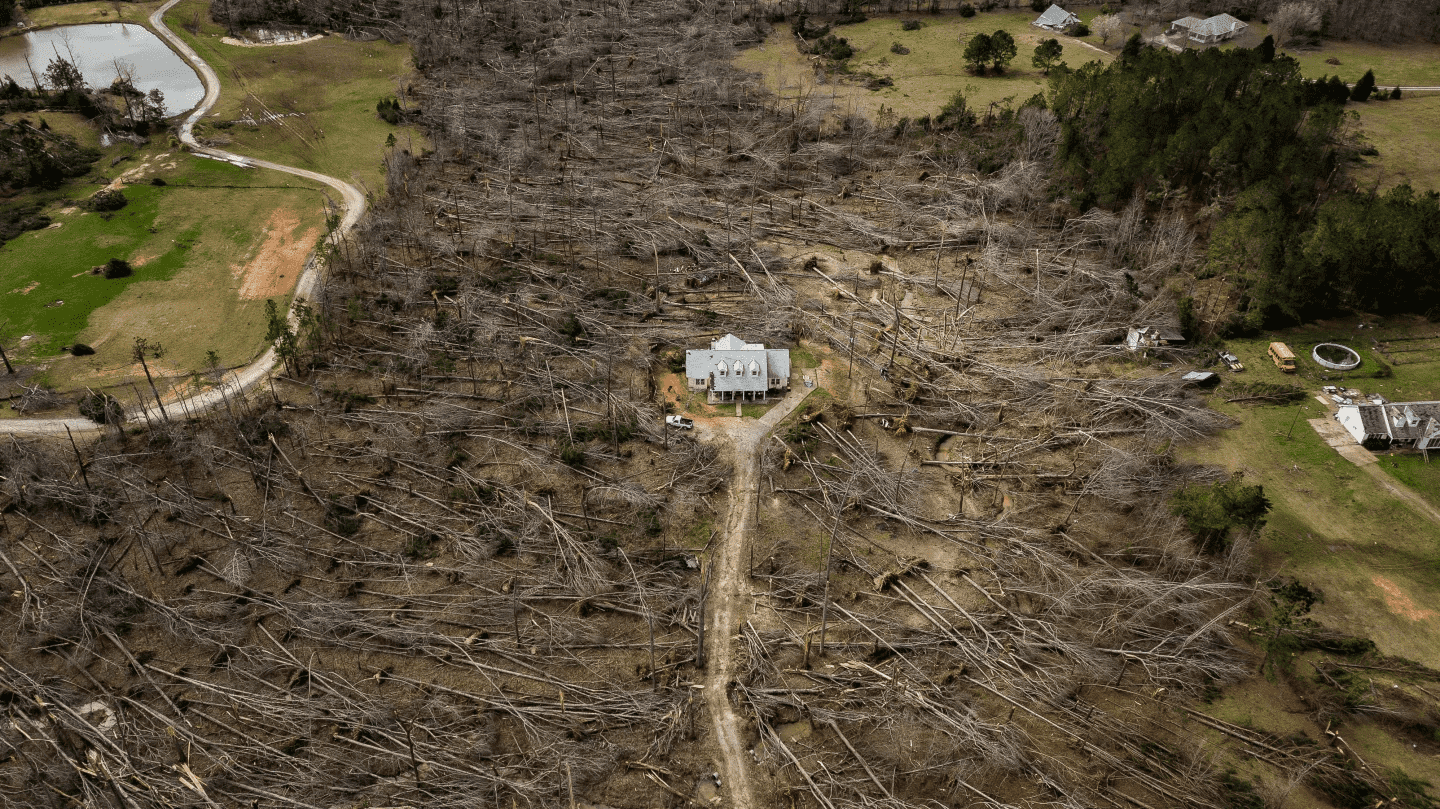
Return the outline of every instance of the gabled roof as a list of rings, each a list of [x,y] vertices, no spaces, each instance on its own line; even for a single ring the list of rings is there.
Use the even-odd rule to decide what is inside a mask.
[[[712,349],[719,350],[744,350],[747,346],[745,341],[732,333],[728,333],[723,337],[719,338],[712,343]]]
[[[1377,405],[1360,405],[1358,409],[1362,430],[1367,438],[1374,436],[1389,436],[1383,409]]]
[[[1188,16],[1174,21],[1170,24],[1174,27],[1189,29],[1193,29],[1195,26],[1200,25],[1203,21],[1198,17]]]
[[[1192,36],[1221,36],[1248,27],[1246,23],[1226,13],[1222,13],[1203,20],[1190,28]]]
[[[790,357],[788,349],[768,349],[766,353],[768,362],[768,374],[770,378],[788,379],[790,375]]]
[[[1036,26],[1051,28],[1063,28],[1075,23],[1079,20],[1078,16],[1065,10],[1056,4],[1051,4],[1032,24]]]
[[[686,351],[686,376],[691,379],[710,379],[713,372],[712,389],[718,391],[766,391],[771,378],[788,379],[790,371],[789,351],[785,349],[766,349],[763,344],[749,343],[731,333],[712,342],[711,349],[692,349]],[[724,376],[720,374],[722,363],[725,371]]]

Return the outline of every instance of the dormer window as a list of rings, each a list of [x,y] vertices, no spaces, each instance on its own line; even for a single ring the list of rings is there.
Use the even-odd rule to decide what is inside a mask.
[[[734,369],[735,375],[743,377],[744,373],[744,368],[742,362],[737,359],[734,363]]]
[[[753,377],[758,377],[760,374],[760,368],[757,362],[751,360],[750,367],[750,375]]]
[[[723,377],[727,376],[727,366],[723,361],[718,364],[718,376]]]

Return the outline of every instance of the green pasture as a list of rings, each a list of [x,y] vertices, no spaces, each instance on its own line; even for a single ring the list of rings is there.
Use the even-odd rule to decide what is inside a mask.
[[[807,56],[797,51],[788,23],[779,25],[766,41],[737,55],[736,63],[741,69],[761,74],[767,87],[782,98],[831,99],[839,112],[854,111],[876,116],[882,106],[900,116],[913,117],[936,114],[957,91],[963,91],[971,108],[982,112],[990,103],[1009,103],[1016,106],[1047,87],[1046,78],[1030,64],[1037,43],[1054,35],[1031,26],[1036,14],[1027,10],[980,13],[970,18],[923,14],[877,17],[860,24],[835,27],[832,33],[847,40],[857,53],[849,61],[849,78],[838,76],[832,84],[816,84],[814,67]],[[1016,40],[1017,54],[1004,74],[972,75],[961,60],[966,42],[977,33],[991,34],[1005,29]],[[1073,67],[1091,61],[1110,62],[1114,57],[1071,37],[1055,36],[1064,47],[1061,60]],[[872,91],[863,86],[870,77],[890,77],[895,85]],[[922,28],[912,31],[902,30],[902,19],[920,19]],[[894,42],[909,50],[908,55],[890,52]]]
[[[1440,649],[1433,641],[1440,617],[1433,615],[1417,621],[1394,610],[1389,586],[1423,609],[1440,601],[1440,527],[1385,490],[1375,477],[1339,455],[1322,441],[1305,420],[1327,416],[1327,409],[1312,398],[1295,405],[1246,407],[1222,402],[1227,389],[1222,385],[1216,397],[1216,408],[1239,419],[1239,424],[1213,440],[1185,450],[1189,459],[1244,473],[1246,481],[1262,484],[1273,508],[1257,547],[1258,566],[1265,575],[1289,575],[1322,592],[1325,600],[1312,611],[1321,623],[1337,631],[1372,638],[1384,653],[1412,658],[1433,667],[1440,666]]]
[[[208,2],[187,0],[166,13],[166,22],[212,66],[222,82],[220,100],[196,132],[197,138],[228,138],[227,150],[348,179],[358,179],[366,190],[380,195],[384,190],[380,165],[387,138],[393,134],[401,146],[411,142],[417,151],[423,144],[417,129],[390,125],[376,115],[376,105],[382,97],[394,96],[413,70],[408,47],[383,41],[355,42],[333,35],[305,44],[268,47],[245,47],[222,44],[225,30],[208,19]],[[239,122],[247,116],[260,122],[267,111],[281,117],[279,121],[252,125]]]
[[[1365,158],[1363,165],[1352,171],[1361,188],[1383,191],[1403,183],[1408,183],[1418,191],[1440,190],[1440,96],[1403,98],[1399,100],[1349,105],[1358,114],[1363,135],[1379,152],[1378,156]]]
[[[125,22],[144,24],[150,14],[162,4],[161,0],[151,0],[151,2],[82,2],[23,9],[22,19],[27,22],[31,29],[66,25]],[[12,28],[8,33],[21,33]]]
[[[246,363],[264,346],[264,300],[241,300],[237,294],[243,279],[238,275],[267,239],[265,229],[278,209],[293,226],[285,236],[296,239],[323,232],[324,218],[319,191],[287,175],[237,167],[151,146],[108,171],[113,174],[148,163],[123,191],[130,203],[108,216],[59,202],[46,207],[57,227],[24,234],[0,247],[0,335],[17,360],[43,368],[46,383],[58,388],[101,387],[123,381],[130,371],[129,351],[135,336],[142,336],[169,349],[158,367],[172,374],[205,368],[205,352],[215,350],[227,367]],[[127,259],[135,268],[131,277],[109,280],[88,271],[112,258]],[[63,189],[74,201],[86,199],[99,185],[77,183]],[[59,350],[77,341],[93,346],[97,354],[73,358]],[[299,266],[278,271],[295,280]],[[166,181],[164,187],[150,184],[152,176]]]
[[[1300,63],[1302,75],[1308,78],[1337,75],[1348,83],[1357,82],[1367,70],[1373,71],[1377,84],[1383,87],[1400,86],[1440,86],[1440,45],[1425,43],[1410,43],[1383,45],[1371,43],[1330,40],[1323,40],[1319,49],[1280,49]],[[1339,65],[1326,63],[1329,58],[1339,60]]]

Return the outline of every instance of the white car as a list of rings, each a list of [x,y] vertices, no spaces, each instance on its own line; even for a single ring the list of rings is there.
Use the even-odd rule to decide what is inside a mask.
[[[667,415],[664,422],[669,426],[690,431],[694,426],[693,420],[679,415]]]

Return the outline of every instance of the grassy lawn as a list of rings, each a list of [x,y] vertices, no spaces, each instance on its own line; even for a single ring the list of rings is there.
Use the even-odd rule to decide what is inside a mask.
[[[44,112],[12,113],[0,114],[0,121],[11,123],[21,120],[27,120],[39,127],[42,122],[48,125],[53,132],[74,137],[80,146],[100,149],[100,133],[94,126],[90,125],[85,117],[76,113],[57,111],[42,111]]]
[[[1440,96],[1350,105],[1351,109],[1359,113],[1363,134],[1379,152],[1379,157],[1365,158],[1365,164],[1353,172],[1361,188],[1384,190],[1407,182],[1418,191],[1440,190]]]
[[[1037,16],[1027,9],[1023,12],[990,12],[964,18],[958,16],[904,15],[922,22],[920,30],[902,31],[900,16],[877,17],[861,24],[836,27],[834,35],[845,38],[857,52],[850,61],[850,72],[861,84],[842,82],[817,86],[809,57],[797,51],[788,23],[780,25],[763,44],[740,53],[735,62],[742,69],[761,74],[767,87],[782,98],[833,98],[840,112],[852,110],[875,116],[883,105],[900,116],[915,117],[934,114],[958,91],[963,91],[971,108],[982,112],[987,105],[1008,100],[1016,106],[1047,87],[1045,77],[1030,64],[1036,44],[1051,35],[1029,25]],[[965,69],[962,58],[965,42],[976,33],[990,33],[1004,29],[1016,39],[1017,55],[1004,75],[974,76]],[[1089,61],[1110,61],[1114,57],[1088,47],[1072,37],[1058,36],[1064,48],[1061,60],[1074,67]],[[867,75],[892,78],[894,86],[872,91],[862,86]],[[906,55],[890,52],[894,42],[910,50]]]
[[[412,72],[408,46],[378,41],[353,43],[335,35],[302,45],[249,48],[222,44],[223,28],[209,21],[206,2],[190,0],[179,4],[166,15],[166,23],[181,36],[216,70],[222,85],[220,100],[202,127],[197,127],[197,137],[210,138],[222,135],[230,139],[229,150],[361,182],[365,189],[378,195],[384,192],[380,163],[387,137],[393,134],[401,145],[413,141],[417,151],[423,144],[417,130],[389,125],[377,116],[375,108],[380,98],[396,95],[397,84]],[[262,121],[266,111],[283,116],[280,122],[255,126],[238,122],[246,117]],[[197,34],[182,26],[195,22],[199,11]]]
[[[1304,420],[1324,416],[1327,410],[1312,399],[1294,406],[1243,408],[1218,401],[1216,407],[1242,421],[1213,442],[1188,449],[1190,459],[1244,472],[1247,480],[1262,484],[1274,507],[1258,547],[1259,568],[1270,573],[1290,576],[1323,593],[1324,602],[1315,607],[1314,616],[1325,625],[1339,631],[1372,638],[1384,653],[1412,658],[1433,667],[1440,666],[1440,649],[1433,641],[1440,617],[1424,608],[1440,598],[1440,529],[1383,489],[1375,479],[1330,449]]]
[[[63,25],[126,22],[143,24],[151,13],[164,3],[160,0],[149,2],[84,2],[24,9],[22,18],[32,29]]]
[[[1392,377],[1374,378],[1381,357],[1370,348],[1370,336],[1436,331],[1432,324],[1396,319],[1375,330],[1355,330],[1359,317],[1310,325],[1252,339],[1230,341],[1227,345],[1247,366],[1242,374],[1223,373],[1226,381],[1211,400],[1216,409],[1235,417],[1240,424],[1211,441],[1186,449],[1189,459],[1244,473],[1248,480],[1262,484],[1274,507],[1257,549],[1260,570],[1293,577],[1323,592],[1325,600],[1313,610],[1316,617],[1329,628],[1374,639],[1382,651],[1440,667],[1440,648],[1432,640],[1440,625],[1440,612],[1433,609],[1440,596],[1440,527],[1386,491],[1371,474],[1347,461],[1322,441],[1305,420],[1328,416],[1328,409],[1311,397],[1296,405],[1253,407],[1223,402],[1232,385],[1242,381],[1298,384],[1315,393],[1324,384],[1347,385],[1397,401],[1440,398],[1440,362],[1394,365]],[[1427,465],[1417,456],[1381,456],[1377,468],[1440,506],[1440,463]],[[1317,366],[1309,355],[1317,342],[1340,342],[1358,351],[1364,361],[1359,369],[1343,376]],[[1271,339],[1285,341],[1297,356],[1298,373],[1283,375],[1265,355]]]
[[[300,263],[324,231],[320,193],[288,175],[239,168],[151,145],[110,170],[114,174],[137,168],[124,192],[130,203],[107,219],[98,214],[56,204],[46,209],[59,227],[27,233],[0,247],[0,295],[5,295],[3,336],[20,361],[40,366],[46,383],[61,390],[118,384],[132,372],[128,351],[136,335],[164,345],[168,351],[158,368],[173,375],[204,368],[205,352],[215,350],[227,367],[245,363],[260,351],[265,331],[264,294],[287,303]],[[123,258],[136,267],[131,277],[108,280],[87,271],[111,258]],[[78,340],[97,349],[94,356],[69,357],[58,350]],[[73,198],[85,198],[98,186],[78,184],[64,189]],[[165,186],[150,185],[152,176],[165,180]]]
[[[1326,40],[1318,50],[1281,50],[1299,61],[1302,75],[1311,78],[1339,74],[1344,81],[1351,83],[1358,81],[1367,70],[1373,70],[1377,83],[1382,86],[1440,86],[1440,45],[1421,43],[1392,45]],[[1339,60],[1339,65],[1327,64],[1326,60],[1332,58]]]

